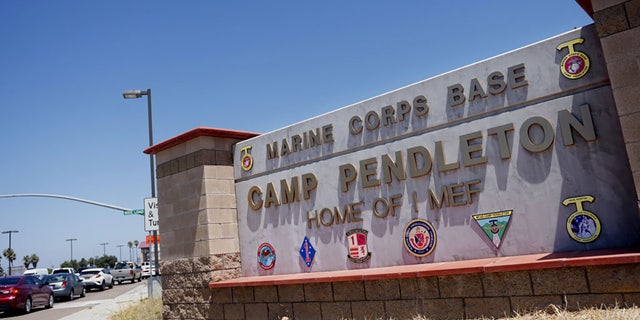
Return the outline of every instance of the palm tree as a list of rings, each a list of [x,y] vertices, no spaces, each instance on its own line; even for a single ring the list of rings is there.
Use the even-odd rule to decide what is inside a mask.
[[[32,254],[30,258],[30,261],[33,266],[33,268],[37,268],[37,265],[39,261],[39,259],[38,255],[34,254]]]
[[[3,251],[3,256],[6,257],[9,262],[9,270],[11,274],[11,268],[13,264],[13,260],[14,262],[16,259],[16,255],[13,249],[9,248],[8,248]]]
[[[136,246],[135,256],[136,254],[136,262],[137,264],[138,256],[138,248],[139,242],[138,240],[134,240],[134,243],[133,241],[135,248]]]
[[[29,269],[29,267],[31,263],[31,257],[29,256],[24,256],[23,259],[23,264],[25,268],[25,269]]]
[[[128,247],[130,251],[130,257],[129,261],[130,261],[134,260],[132,258],[132,250],[133,244],[130,240],[127,244]]]

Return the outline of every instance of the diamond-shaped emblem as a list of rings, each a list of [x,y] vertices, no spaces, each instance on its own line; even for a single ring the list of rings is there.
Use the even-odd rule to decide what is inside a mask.
[[[308,237],[305,236],[300,249],[300,253],[301,257],[307,266],[308,267],[312,266],[311,265],[316,252],[314,248],[311,244],[308,238]]]

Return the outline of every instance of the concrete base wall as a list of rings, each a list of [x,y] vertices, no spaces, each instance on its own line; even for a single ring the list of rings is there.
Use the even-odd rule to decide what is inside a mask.
[[[640,199],[640,126],[637,125],[640,121],[640,0],[592,0],[593,16],[598,34],[600,38],[606,61],[617,109],[635,183],[637,199]]]
[[[210,319],[212,292],[208,287],[209,281],[218,281],[240,277],[240,253],[229,253],[227,254],[218,254],[194,258],[174,259],[167,260],[162,263],[162,283],[163,319]]]
[[[239,139],[214,137],[208,136],[206,130],[203,136],[199,130],[195,133],[187,133],[195,137],[157,153],[158,193],[162,255],[161,261],[163,314],[164,319],[207,319],[209,315],[211,293],[208,287],[208,282],[230,279],[239,277],[241,269],[232,159],[233,146]]]
[[[560,309],[575,310],[591,307],[640,305],[640,264],[615,265],[549,269],[495,273],[468,274],[395,279],[337,282],[220,288],[213,289],[205,294],[210,298],[211,304],[207,306],[206,317],[196,319],[280,319],[285,316],[294,319],[320,319],[327,320],[352,319],[410,319],[418,314],[431,319],[458,319],[488,317],[503,317],[536,310],[552,310],[554,306]],[[170,316],[164,319],[179,319]]]

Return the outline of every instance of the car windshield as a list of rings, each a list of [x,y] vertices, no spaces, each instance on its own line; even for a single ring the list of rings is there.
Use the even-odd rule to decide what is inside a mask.
[[[46,278],[46,281],[51,282],[61,282],[66,281],[67,276],[65,275],[67,274],[61,274],[57,275],[51,275]]]
[[[92,275],[99,274],[100,271],[98,270],[86,270],[81,272],[81,275]]]
[[[15,285],[19,282],[20,278],[0,278],[0,285]]]

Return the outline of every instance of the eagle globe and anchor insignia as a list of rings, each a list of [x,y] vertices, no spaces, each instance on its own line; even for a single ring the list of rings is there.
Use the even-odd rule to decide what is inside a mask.
[[[241,166],[244,172],[245,171],[249,171],[252,169],[253,163],[253,158],[251,154],[251,150],[252,146],[246,146],[242,148],[241,149]]]
[[[367,237],[368,231],[363,229],[354,229],[347,232],[346,233],[348,244],[348,257],[352,262],[359,263],[363,263],[370,259],[371,255],[371,252],[369,252],[367,244]]]
[[[411,254],[417,257],[424,257],[430,255],[436,247],[437,237],[435,229],[431,223],[423,219],[416,219],[409,221],[404,230],[404,246]]]
[[[581,38],[571,40],[562,43],[557,46],[557,50],[560,51],[566,47],[568,50],[568,54],[564,56],[560,64],[560,69],[563,76],[569,79],[578,79],[584,76],[588,72],[590,65],[589,57],[585,53],[575,50],[574,45],[583,43],[585,39]]]

